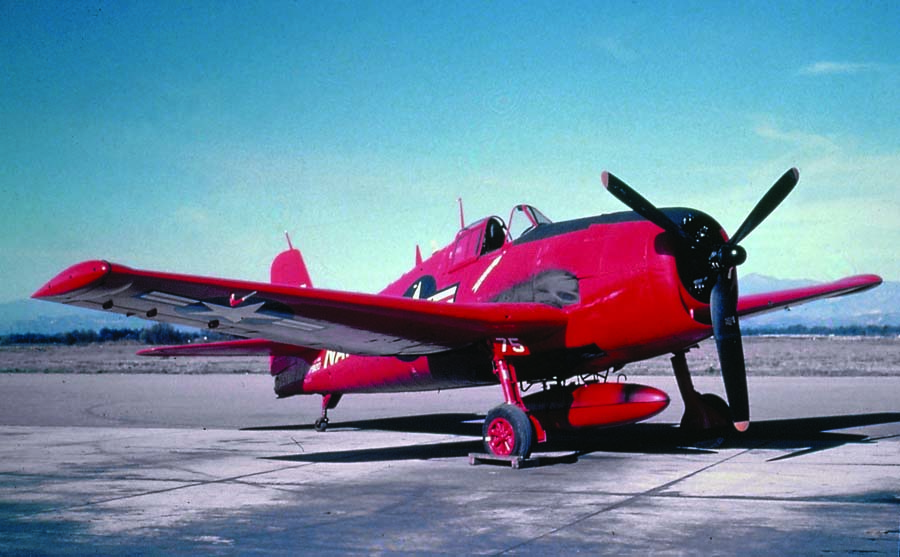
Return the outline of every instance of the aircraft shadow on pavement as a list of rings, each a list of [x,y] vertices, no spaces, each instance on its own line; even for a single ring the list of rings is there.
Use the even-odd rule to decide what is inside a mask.
[[[787,451],[784,455],[773,457],[770,461],[783,460],[855,443],[875,443],[878,439],[862,434],[832,432],[837,430],[900,422],[900,412],[756,421],[746,433],[727,437],[698,440],[686,437],[675,424],[647,423],[602,430],[556,433],[548,444],[535,446],[535,452],[572,451],[581,456],[593,453],[696,454],[715,454],[717,449],[777,449]],[[454,435],[479,438],[475,440],[454,440],[422,444],[310,453],[299,453],[265,458],[275,460],[305,462],[369,462],[464,457],[471,453],[485,452],[480,439],[483,416],[477,414],[449,413],[341,422],[329,424],[329,431],[353,430],[373,430]],[[313,425],[287,425],[248,428],[244,431],[311,430]]]
[[[770,461],[784,460],[849,444],[860,443],[876,443],[879,438],[857,433],[836,433],[832,430],[849,429],[868,426],[900,422],[900,413],[873,413],[865,414],[773,420],[754,422],[746,433],[736,438],[726,440],[722,448],[741,447],[756,448],[781,449],[793,452],[770,459]]]
[[[448,434],[464,436],[480,437],[484,415],[472,413],[445,413],[439,414],[383,418],[342,422],[329,422],[328,431],[343,429],[356,429],[365,430],[369,429],[415,433]],[[300,425],[285,425],[244,428],[243,431],[313,430],[314,426],[310,423]]]

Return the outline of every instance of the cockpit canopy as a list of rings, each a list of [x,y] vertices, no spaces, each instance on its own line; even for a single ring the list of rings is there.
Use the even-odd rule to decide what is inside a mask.
[[[458,233],[450,254],[451,265],[455,267],[501,248],[508,242],[514,241],[527,234],[539,226],[553,222],[535,208],[528,205],[517,205],[512,210],[509,221],[511,226],[507,228],[500,217],[494,216],[480,220],[467,226]]]
[[[514,207],[510,213],[508,236],[510,240],[517,240],[541,225],[553,222],[536,208],[529,205],[522,204]]]

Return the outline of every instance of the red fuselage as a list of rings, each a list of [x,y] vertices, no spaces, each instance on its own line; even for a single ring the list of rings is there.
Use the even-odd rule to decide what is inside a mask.
[[[579,374],[605,370],[631,362],[682,349],[711,335],[707,304],[690,294],[665,234],[660,228],[630,212],[537,226],[514,241],[497,231],[502,222],[495,217],[479,221],[461,230],[452,244],[438,251],[382,291],[381,295],[423,298],[446,302],[538,302],[563,308],[570,316],[566,332],[530,343],[530,355],[517,360],[518,379],[525,381],[564,379]],[[427,390],[497,383],[491,367],[491,354],[484,346],[474,346],[469,349],[416,358],[350,356],[327,350],[316,358],[300,384],[290,383],[277,390],[280,396],[304,393],[331,393]],[[724,234],[711,218],[694,211],[708,221],[715,233]]]

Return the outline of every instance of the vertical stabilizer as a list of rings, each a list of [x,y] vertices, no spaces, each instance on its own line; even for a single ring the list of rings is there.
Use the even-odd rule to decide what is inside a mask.
[[[299,250],[293,247],[288,237],[289,249],[282,252],[273,260],[270,272],[270,280],[272,284],[306,287],[311,287],[312,283],[304,261]]]
[[[308,349],[307,353],[299,355],[274,355],[270,357],[270,373],[276,377],[275,389],[278,396],[287,396],[302,392],[302,384],[306,374],[320,351],[313,349]],[[287,233],[288,249],[277,255],[272,263],[270,271],[270,282],[274,284],[307,288],[313,286],[306,266],[300,251],[293,246]]]

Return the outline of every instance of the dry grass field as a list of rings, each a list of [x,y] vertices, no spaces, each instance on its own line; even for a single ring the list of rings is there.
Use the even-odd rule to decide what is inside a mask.
[[[754,376],[900,376],[900,337],[801,337],[773,336],[769,337],[747,337],[743,339],[748,374]],[[719,367],[715,345],[712,340],[707,340],[686,355],[693,375],[717,375]],[[622,371],[642,375],[655,375],[672,373],[668,357],[660,357],[654,359],[629,365]]]
[[[165,358],[138,356],[135,352],[149,347],[143,344],[128,342],[67,346],[45,345],[0,346],[0,372],[77,373],[160,373],[164,374],[255,373],[268,373],[268,359],[264,357],[231,357]]]
[[[749,374],[757,376],[900,376],[900,337],[745,337],[744,344]],[[77,346],[34,345],[0,347],[0,373],[161,373],[165,374],[252,373],[268,373],[268,362],[266,358],[241,357],[231,358],[173,358],[163,359],[137,356],[135,352],[147,346],[131,342]],[[688,361],[694,375],[714,375],[719,372],[714,342],[706,341],[688,353]],[[666,375],[672,372],[667,357],[631,364],[621,371],[627,375]]]

